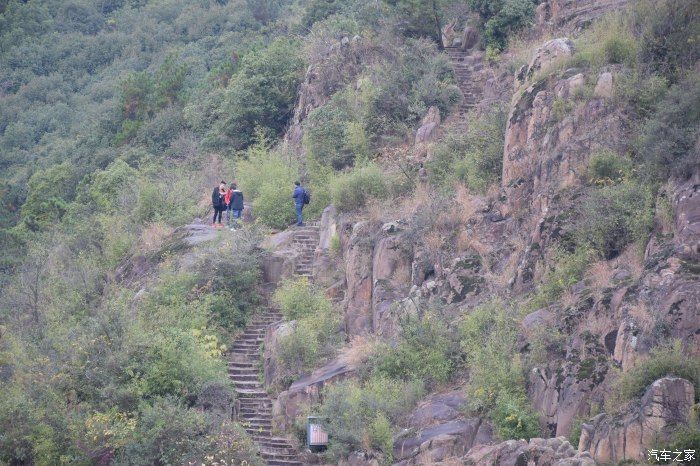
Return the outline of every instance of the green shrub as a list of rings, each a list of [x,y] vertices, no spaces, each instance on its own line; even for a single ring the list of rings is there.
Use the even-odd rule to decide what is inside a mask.
[[[674,82],[679,80],[687,69],[700,58],[700,51],[695,44],[699,33],[698,21],[700,14],[697,7],[697,3],[692,0],[648,0],[637,2],[634,9],[635,17],[638,22],[640,58],[653,71]]]
[[[652,351],[649,358],[641,361],[625,372],[614,382],[612,393],[608,401],[609,409],[614,409],[636,398],[641,397],[649,386],[655,381],[666,376],[670,375],[686,379],[696,387],[700,386],[700,362],[695,358],[691,358],[683,351],[681,342],[677,341],[671,346],[658,347]]]
[[[330,184],[331,198],[334,204],[340,211],[345,212],[351,211],[365,206],[368,200],[373,199],[382,199],[387,195],[388,189],[386,181],[386,176],[379,167],[373,164],[369,164],[338,175],[330,180]]]
[[[612,186],[607,186],[594,190],[587,195],[578,211],[578,217],[577,228],[574,234],[578,244],[589,246],[601,256],[607,259],[613,258],[620,254],[627,245],[634,242],[645,242],[652,228],[654,199],[649,189],[633,181],[628,181]]]
[[[208,311],[209,321],[207,325],[233,332],[244,327],[248,319],[258,308],[260,304],[260,296],[256,286],[259,282],[261,274],[261,259],[257,247],[261,238],[259,232],[254,229],[247,229],[238,233],[234,239],[224,240],[216,254],[204,256],[197,265],[197,275],[200,286],[206,290],[203,298],[205,307]]]
[[[206,381],[223,378],[224,373],[222,361],[208,354],[207,349],[191,332],[171,332],[168,336],[153,340],[150,344],[141,368],[142,373],[135,381],[145,397],[162,396],[184,396],[197,394]]]
[[[479,11],[484,21],[484,39],[486,45],[499,50],[503,50],[507,45],[509,37],[516,32],[530,25],[534,17],[535,3],[531,0],[503,0],[495,2],[488,6],[484,4],[490,0],[470,0],[471,6],[480,6]],[[488,11],[486,15],[482,13]]]
[[[308,155],[320,163],[338,169],[352,165],[356,156],[355,149],[359,148],[366,151],[366,137],[360,124],[354,121],[354,117],[347,107],[346,93],[338,92],[332,98],[330,102],[311,111],[304,124],[304,136],[303,143]],[[365,139],[364,143],[352,142],[358,140],[358,134]]]
[[[519,322],[516,311],[494,300],[479,306],[463,318],[461,326],[462,338],[462,345],[469,370],[469,379],[467,387],[468,410],[482,416],[487,416],[492,420],[496,434],[502,439],[521,438],[530,438],[540,434],[537,418],[528,402],[522,364],[518,356],[517,345]]]
[[[341,246],[340,237],[336,231],[331,237],[330,240],[330,244],[329,249],[330,253],[334,256],[338,256],[341,252]]]
[[[393,432],[391,424],[384,413],[378,412],[369,429],[369,436],[370,446],[373,450],[382,452],[384,457],[383,459],[385,464],[393,464]]]
[[[558,251],[553,269],[547,272],[542,282],[537,288],[536,293],[526,307],[526,311],[533,311],[548,306],[559,299],[565,291],[575,284],[582,280],[585,272],[593,259],[592,251],[588,247],[582,246],[577,248],[572,252]]]
[[[261,465],[262,463],[252,443],[240,428],[226,424],[213,426],[211,421],[204,412],[193,409],[187,409],[172,399],[157,399],[153,405],[144,404],[139,407],[139,417],[136,429],[125,446],[116,452],[115,464],[150,464],[154,462],[164,464],[186,464],[193,462],[204,464],[205,456],[211,457],[206,464],[213,464],[217,460],[224,464],[240,464]]]
[[[277,136],[285,127],[289,118],[292,114],[298,87],[303,76],[305,65],[301,52],[300,44],[296,41],[278,37],[266,48],[256,53],[246,54],[243,58],[239,72],[232,78],[217,114],[221,116],[210,133],[211,137],[217,141],[216,145],[230,144],[237,149],[242,149],[254,142],[256,129],[260,128],[268,135]]]
[[[578,417],[576,417],[573,422],[571,428],[568,438],[570,444],[576,448],[578,447],[582,430],[582,426],[585,421],[585,419]]]
[[[528,439],[540,436],[541,434],[538,417],[530,405],[527,396],[522,392],[516,394],[505,392],[498,393],[492,415],[492,420],[494,424],[494,428],[501,439],[519,439],[523,438]]]
[[[310,28],[315,23],[324,19],[342,10],[343,2],[336,0],[311,0],[305,7],[301,20],[301,25],[306,28]]]
[[[615,12],[605,16],[594,24],[576,43],[576,51],[571,60],[571,64],[575,66],[598,68],[608,64],[622,64],[632,67],[636,66],[638,53],[639,42],[633,33],[634,25],[633,21],[628,13]]]
[[[664,97],[668,88],[668,79],[657,75],[645,75],[637,71],[627,71],[616,74],[614,83],[615,87],[615,96],[618,101],[626,105],[635,112],[638,117],[645,118],[652,114],[658,104]]]
[[[116,160],[104,170],[95,173],[90,184],[89,191],[90,197],[100,210],[107,212],[123,212],[130,207],[128,202],[129,196],[134,188],[134,182],[137,178],[137,171],[122,160]]]
[[[340,316],[333,308],[329,300],[324,296],[322,291],[309,284],[308,280],[304,278],[294,281],[285,281],[275,293],[274,299],[280,306],[282,312],[288,320],[292,319],[296,321],[290,331],[279,338],[277,346],[274,350],[277,362],[279,384],[285,387],[302,375],[309,372],[325,359],[331,356],[342,339],[342,334],[339,329]]]
[[[296,166],[290,162],[286,161],[280,153],[270,150],[270,142],[259,133],[257,142],[246,151],[245,158],[238,163],[237,178],[240,187],[248,198],[253,200],[255,217],[263,224],[270,227],[279,229],[284,228],[294,221],[295,217],[294,206],[291,197],[297,172]],[[264,178],[259,177],[261,173],[265,174]]]
[[[612,184],[621,182],[629,178],[632,169],[632,165],[630,160],[615,153],[608,150],[604,150],[591,156],[588,167],[588,175],[589,181],[595,184]]]
[[[646,165],[645,179],[664,181],[670,175],[686,178],[692,175],[698,168],[700,159],[696,145],[697,128],[700,123],[700,107],[696,104],[700,99],[700,77],[691,73],[687,78],[670,88],[663,99],[656,105],[656,111],[643,125],[640,131],[639,144],[639,151]]]
[[[437,144],[433,151],[433,157],[427,166],[431,182],[439,186],[447,186],[456,181],[461,181],[476,192],[483,192],[492,184],[500,179],[502,168],[503,148],[506,118],[506,113],[504,107],[493,107],[486,113],[482,115],[471,114],[471,122],[466,132],[457,128],[449,132],[441,142]]]
[[[369,450],[379,448],[384,455],[391,455],[389,448],[387,425],[395,423],[404,413],[415,405],[422,393],[422,388],[419,382],[408,383],[379,377],[372,377],[363,384],[353,380],[340,381],[325,388],[319,413],[325,421],[325,427],[329,434],[330,441],[328,456],[336,461],[354,450]]]
[[[75,193],[76,175],[72,167],[68,163],[55,165],[48,169],[36,171],[29,180],[26,200],[21,209],[21,217],[25,224],[32,230],[40,230],[48,228],[59,221],[66,211]]]
[[[331,311],[332,307],[330,302],[324,295],[322,290],[310,284],[307,278],[303,277],[295,280],[286,280],[278,287],[274,294],[273,299],[280,307],[281,312],[287,320],[296,320],[320,312],[325,314]]]
[[[421,317],[407,317],[401,321],[398,341],[392,345],[387,344],[380,346],[371,359],[369,363],[377,373],[392,379],[421,381],[430,387],[448,382],[455,371],[460,356],[457,338],[451,332],[440,316],[433,312],[429,312]]]

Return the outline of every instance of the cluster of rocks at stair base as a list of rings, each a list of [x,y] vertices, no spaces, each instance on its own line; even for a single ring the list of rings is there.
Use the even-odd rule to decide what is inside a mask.
[[[282,317],[279,313],[270,310],[254,317],[246,327],[242,335],[235,340],[231,348],[229,366],[229,376],[233,383],[238,397],[234,411],[234,416],[241,424],[248,434],[260,449],[261,455],[269,466],[301,466],[297,453],[290,442],[285,438],[273,436],[272,422],[272,402],[259,379],[259,355],[266,328],[270,325],[280,321]]]

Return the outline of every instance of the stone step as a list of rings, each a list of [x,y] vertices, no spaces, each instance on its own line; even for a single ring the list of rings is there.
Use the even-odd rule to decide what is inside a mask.
[[[245,420],[246,422],[259,421],[263,420],[267,422],[271,422],[272,416],[270,412],[264,413],[255,412],[251,413],[245,412],[247,413],[241,413],[241,418]]]
[[[257,370],[259,364],[252,362],[247,362],[249,361],[244,362],[238,361],[229,361],[229,371],[239,369],[252,369]]]
[[[243,429],[247,432],[251,434],[256,434],[259,436],[264,436],[271,435],[272,430],[271,426],[248,426],[242,425]]]
[[[270,419],[241,419],[241,425],[257,429],[258,428],[262,429],[267,430],[272,428],[272,423]]]
[[[234,345],[238,344],[260,346],[264,340],[264,338],[252,338],[248,339],[241,339],[234,341]]]
[[[232,345],[232,347],[256,347],[260,346],[259,343],[262,339],[258,339],[244,340],[240,339],[242,340],[236,340]]]
[[[244,382],[249,381],[254,381],[259,382],[257,374],[229,374],[229,377],[232,381],[237,382],[239,381]]]
[[[267,461],[267,465],[270,466],[303,466],[302,462],[297,460],[275,459],[268,459]]]
[[[251,437],[254,441],[263,447],[270,450],[276,450],[293,452],[294,450],[290,443],[285,439],[281,439],[269,436],[262,436],[253,434]]]
[[[266,459],[274,459],[283,460],[281,459],[290,460],[298,460],[298,455],[292,453],[272,452],[261,451],[261,456]]]
[[[267,392],[263,390],[247,389],[237,389],[238,395],[241,400],[244,398],[251,399],[258,401],[260,401],[268,397]]]

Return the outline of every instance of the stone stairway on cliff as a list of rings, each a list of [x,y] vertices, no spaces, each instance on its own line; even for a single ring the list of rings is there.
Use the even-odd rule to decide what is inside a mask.
[[[448,56],[459,87],[464,96],[464,100],[460,103],[459,110],[460,117],[466,115],[481,99],[483,92],[482,86],[479,80],[475,79],[475,74],[483,69],[483,60],[481,54],[468,51],[464,51],[458,47],[445,47],[445,51]]]
[[[312,276],[312,267],[316,248],[319,242],[319,228],[317,225],[309,224],[305,226],[297,228],[294,233],[293,244],[300,253],[295,263],[294,273],[298,276],[308,277],[310,280]]]
[[[235,387],[238,396],[239,406],[237,415],[238,420],[251,438],[258,445],[262,457],[266,462],[268,466],[299,466],[303,464],[299,459],[296,451],[292,445],[286,438],[274,436],[272,430],[272,401],[259,379],[261,346],[268,326],[282,320],[282,315],[269,307],[266,311],[254,317],[246,327],[242,335],[235,340],[231,349],[229,365],[229,376]]]
[[[303,464],[293,446],[286,438],[274,436],[272,430],[272,401],[259,379],[261,346],[268,326],[280,322],[283,316],[276,310],[269,306],[266,310],[252,319],[243,332],[233,343],[230,354],[229,369],[229,376],[233,383],[238,394],[239,408],[237,415],[239,421],[249,435],[260,449],[261,455],[269,466],[299,466]],[[319,241],[319,227],[312,224],[294,229],[293,242],[300,253],[295,264],[294,273],[298,276],[312,278],[312,266],[316,247]]]

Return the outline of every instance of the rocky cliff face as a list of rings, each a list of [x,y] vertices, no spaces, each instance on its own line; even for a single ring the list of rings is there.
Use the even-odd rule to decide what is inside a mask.
[[[338,214],[332,207],[326,210],[320,223],[321,241],[313,263],[313,279],[324,286],[343,312],[348,337],[369,334],[391,341],[401,315],[416,312],[415,301],[426,298],[438,299],[445,305],[447,317],[496,295],[519,300],[529,293],[552,263],[552,246],[568,230],[567,215],[587,185],[586,172],[592,154],[607,149],[623,154],[627,149],[628,116],[614,103],[614,89],[620,68],[610,67],[594,73],[584,69],[567,69],[562,63],[577,52],[566,36],[547,41],[534,51],[532,59],[507,81],[513,85],[504,144],[502,178],[499,195],[469,196],[459,202],[470,205],[468,215],[441,238],[453,254],[449,261],[438,259],[415,240],[415,219],[385,215],[381,220]],[[534,464],[585,465],[626,460],[640,460],[645,449],[683,423],[694,400],[693,384],[678,378],[661,378],[649,388],[640,406],[622,415],[599,414],[584,426],[580,445],[570,445],[565,439],[576,419],[587,419],[604,405],[615,368],[624,372],[646,358],[660,338],[680,340],[689,356],[700,357],[700,292],[697,263],[700,258],[700,172],[685,181],[672,180],[662,189],[671,206],[672,227],[658,220],[639,264],[623,255],[600,264],[602,275],[594,285],[589,278],[571,287],[566,303],[555,303],[531,313],[522,322],[522,352],[527,352],[539,328],[558,330],[565,336],[564,350],[531,370],[527,392],[540,417],[543,432],[554,438],[494,443],[489,425],[462,415],[463,394],[458,391],[430,395],[407,419],[407,433],[396,439],[394,455],[398,464]],[[289,426],[293,417],[320,399],[322,385],[338,378],[353,376],[354,367],[338,359],[301,380],[280,396],[275,408],[277,426]],[[573,30],[626,1],[599,0],[549,0],[538,7],[539,25],[554,30]],[[415,137],[416,146],[429,144],[441,122],[432,111]],[[488,86],[497,90],[483,95],[492,100],[510,84],[494,73]],[[330,251],[330,240],[337,234],[341,249],[334,257]],[[371,459],[359,456],[351,457],[346,464],[373,464]],[[295,123],[298,127],[304,116],[301,110]],[[311,80],[302,92],[311,92]]]

